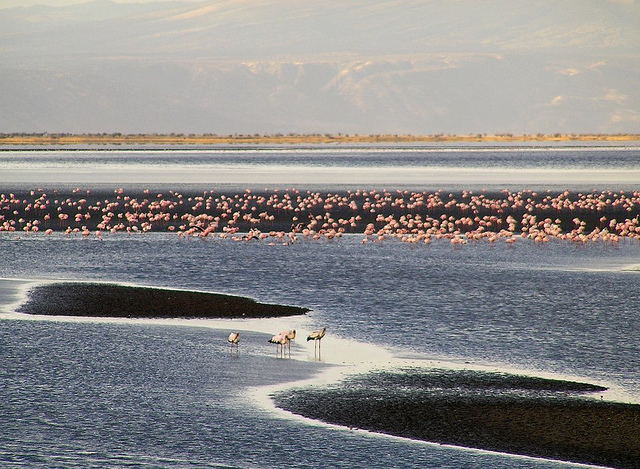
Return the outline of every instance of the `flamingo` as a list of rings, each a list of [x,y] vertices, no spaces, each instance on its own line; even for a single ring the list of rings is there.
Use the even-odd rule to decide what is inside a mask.
[[[281,354],[283,354],[284,350],[284,345],[286,345],[289,341],[287,335],[280,333],[278,334],[273,336],[268,342],[277,344],[276,345],[276,355],[278,352],[278,348],[280,345],[281,349]]]
[[[286,330],[281,332],[280,335],[286,336],[289,349],[289,354],[290,352],[291,341],[294,341],[296,336],[296,330],[294,329],[292,330]]]
[[[326,331],[326,327],[324,327],[320,330],[318,330],[311,332],[307,338],[307,341],[313,340],[314,342],[314,350],[317,342],[317,347],[319,351],[320,347],[320,341],[325,335]]]
[[[290,340],[288,336],[287,335],[283,335],[280,344],[281,346],[282,354],[284,354],[284,349],[285,345],[289,344],[289,357],[290,355]]]
[[[236,346],[236,350],[238,350],[238,345],[240,337],[240,333],[238,332],[232,332],[228,337],[228,342],[230,343],[230,347],[232,350],[234,345]]]

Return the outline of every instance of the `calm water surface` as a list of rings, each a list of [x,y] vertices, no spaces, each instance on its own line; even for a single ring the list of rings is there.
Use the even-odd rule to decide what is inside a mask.
[[[435,189],[521,188],[534,189],[634,189],[640,177],[640,145],[634,143],[585,147],[577,146],[556,147],[538,146],[509,147],[469,145],[456,148],[433,145],[429,146],[383,147],[378,146],[350,147],[234,147],[142,150],[134,148],[104,148],[96,150],[50,150],[34,149],[28,152],[7,150],[0,152],[0,185],[60,184],[143,184],[147,185],[168,184],[214,184],[237,188],[299,186],[310,188],[342,186]]]
[[[0,384],[0,467],[355,467],[556,468],[570,464],[431,445],[313,423],[271,408],[263,386],[285,386],[287,382],[309,379],[327,383],[337,370],[417,361],[428,366],[515,370],[529,374],[575,378],[611,387],[605,398],[640,402],[639,294],[640,244],[628,240],[615,246],[598,244],[579,246],[556,241],[541,246],[523,241],[512,245],[482,243],[453,248],[446,242],[417,247],[395,242],[362,245],[358,236],[330,242],[303,242],[289,246],[178,238],[171,234],[109,235],[100,240],[60,234],[17,237],[0,233]],[[525,149],[526,163],[518,150],[430,150],[424,154],[413,151],[333,150],[182,152],[98,153],[101,162],[94,166],[92,152],[0,153],[0,186],[39,184],[72,184],[89,174],[109,173],[109,183],[139,184],[146,164],[159,168],[154,177],[174,167],[194,166],[191,175],[212,165],[214,178],[194,183],[235,185],[217,172],[234,165],[255,166],[261,176],[279,173],[282,160],[297,171],[314,166],[327,170],[348,167],[356,174],[388,168],[388,188],[403,182],[402,171],[441,169],[452,175],[485,162],[488,168],[549,172],[549,168],[580,167],[596,184],[598,171],[632,173],[640,168],[637,149],[607,149],[593,152],[582,149],[543,150]],[[25,319],[11,312],[29,282],[61,279],[106,281],[238,294],[268,301],[311,307],[308,317],[266,321],[106,321]],[[277,358],[266,339],[288,326],[304,332],[324,324],[328,329],[320,362],[303,339],[293,344],[291,359]],[[225,339],[230,330],[242,330],[240,355],[230,354]],[[321,173],[310,171],[315,186],[334,187]],[[176,175],[175,184],[194,184],[189,178]],[[160,177],[149,182],[170,189]],[[640,178],[619,182],[633,187]],[[50,170],[61,177],[48,179]]]

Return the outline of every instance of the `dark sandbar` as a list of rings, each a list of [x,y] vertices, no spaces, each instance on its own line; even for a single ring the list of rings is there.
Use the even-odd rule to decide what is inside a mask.
[[[157,318],[259,318],[289,316],[303,314],[310,310],[300,307],[260,303],[250,298],[210,293],[108,284],[76,283],[56,283],[37,286],[30,290],[26,302],[19,307],[18,312],[40,315],[98,317]]]
[[[586,384],[494,373],[441,370],[428,371],[411,369],[397,373],[380,372],[352,378],[330,387],[298,389],[278,393],[273,397],[279,407],[309,417],[336,424],[433,442],[524,455],[623,468],[640,468],[640,405],[607,402],[587,397],[586,393],[602,392],[605,388]]]

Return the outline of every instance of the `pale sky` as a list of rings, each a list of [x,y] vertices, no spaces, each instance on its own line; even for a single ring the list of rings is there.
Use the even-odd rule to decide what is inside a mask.
[[[36,5],[57,6],[66,6],[76,4],[88,3],[93,0],[0,0],[0,8],[16,7],[20,6],[24,7]],[[111,0],[115,3],[147,3],[156,2],[159,0]],[[174,2],[179,3],[190,2],[194,3],[204,0],[160,0],[165,3]]]
[[[0,0],[0,8],[19,6],[45,5],[52,6],[63,6],[75,4],[87,3],[93,0]],[[150,3],[158,0],[110,0],[116,3]],[[631,4],[635,3],[635,0],[607,0],[612,3],[623,4]],[[203,0],[161,0],[166,3],[171,2],[192,2],[205,1]]]

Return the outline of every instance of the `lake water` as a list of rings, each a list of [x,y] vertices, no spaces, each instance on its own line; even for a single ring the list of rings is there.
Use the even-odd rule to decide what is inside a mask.
[[[332,187],[365,188],[469,189],[541,188],[558,189],[636,189],[640,176],[638,164],[638,142],[617,145],[550,147],[542,145],[513,147],[470,145],[455,147],[432,145],[428,146],[290,147],[244,147],[151,149],[121,148],[105,148],[101,151],[78,149],[63,151],[58,150],[0,151],[0,183],[23,184],[67,184],[86,185],[141,184],[151,187],[174,186],[182,183],[230,188],[299,186],[309,189]]]
[[[640,403],[640,318],[640,244],[635,240],[578,245],[556,240],[540,245],[526,239],[513,245],[479,243],[456,247],[442,241],[425,246],[394,242],[361,244],[361,236],[346,236],[331,242],[304,241],[289,246],[186,238],[167,233],[107,234],[101,239],[78,236],[0,233],[0,467],[342,467],[561,468],[572,464],[415,442],[317,423],[274,409],[268,393],[307,379],[312,386],[330,382],[342,374],[403,365],[509,371],[539,376],[576,379],[610,387],[603,398]],[[401,147],[346,147],[175,149],[33,150],[0,152],[0,191],[44,187],[204,187],[208,188],[285,187],[336,189],[380,188],[467,189],[637,190],[640,179],[640,149],[632,144],[600,147]],[[307,306],[312,312],[299,318],[259,320],[109,320],[31,317],[13,313],[30,284],[57,280],[99,281],[238,294],[262,301]],[[296,327],[300,338],[292,346],[291,358],[279,358],[267,340],[273,333]],[[322,325],[328,327],[320,358],[303,336]],[[241,331],[239,354],[230,353],[225,337],[233,330]]]

